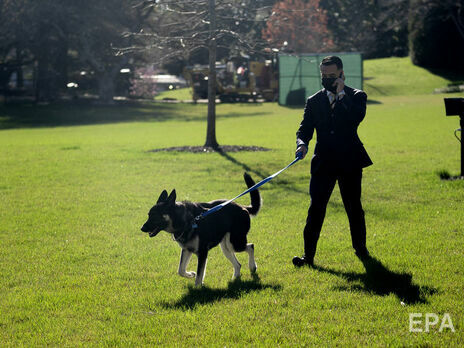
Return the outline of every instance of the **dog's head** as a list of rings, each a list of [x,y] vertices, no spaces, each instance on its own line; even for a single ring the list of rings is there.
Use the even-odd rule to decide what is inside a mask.
[[[148,214],[148,219],[142,227],[141,230],[144,232],[149,233],[149,236],[152,237],[156,236],[161,230],[165,230],[170,229],[172,223],[171,216],[175,207],[176,193],[174,189],[169,196],[166,190],[164,190],[159,197],[157,202],[150,210]]]

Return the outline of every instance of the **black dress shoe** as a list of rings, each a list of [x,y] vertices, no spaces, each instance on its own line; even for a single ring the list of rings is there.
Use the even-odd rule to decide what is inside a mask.
[[[369,252],[367,248],[362,248],[364,249],[359,249],[355,251],[355,255],[361,260],[369,258],[370,256]]]
[[[297,267],[301,267],[306,265],[308,266],[312,266],[313,264],[313,259],[309,260],[304,256],[300,257],[296,256],[294,258],[293,256],[292,263]]]

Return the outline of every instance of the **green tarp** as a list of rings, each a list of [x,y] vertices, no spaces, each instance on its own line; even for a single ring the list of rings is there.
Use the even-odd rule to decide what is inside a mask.
[[[319,65],[323,58],[330,55],[335,55],[340,57],[343,62],[345,75],[346,79],[345,83],[349,86],[355,88],[362,89],[363,77],[362,57],[360,53],[323,53],[319,54],[279,54],[279,105],[304,105],[306,98],[315,93],[322,88]]]

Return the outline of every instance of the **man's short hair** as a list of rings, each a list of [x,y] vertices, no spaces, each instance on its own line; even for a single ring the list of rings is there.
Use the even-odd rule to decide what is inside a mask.
[[[337,56],[328,56],[322,59],[320,66],[321,65],[322,67],[322,65],[326,66],[335,64],[339,70],[343,69],[343,63],[341,59]]]

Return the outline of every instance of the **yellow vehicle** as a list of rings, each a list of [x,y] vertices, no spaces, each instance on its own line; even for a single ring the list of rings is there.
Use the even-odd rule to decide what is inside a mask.
[[[262,61],[252,61],[242,58],[228,60],[225,64],[216,64],[216,94],[222,102],[245,102],[251,100],[255,101],[259,98],[263,98],[267,101],[275,101],[278,97],[278,82],[277,59]],[[204,65],[187,66],[184,70],[184,76],[192,88],[194,101],[201,99],[206,99],[208,95],[208,66]]]

